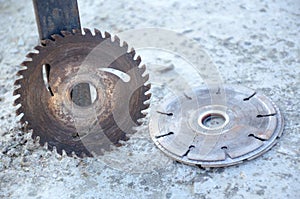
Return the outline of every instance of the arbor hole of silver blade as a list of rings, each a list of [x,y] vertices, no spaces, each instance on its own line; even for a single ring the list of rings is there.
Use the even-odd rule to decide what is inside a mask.
[[[90,83],[85,83],[79,83],[74,86],[71,90],[70,95],[72,102],[81,107],[86,107],[91,105],[96,101],[97,97],[97,91],[95,87],[95,86]],[[86,88],[89,87],[89,89]]]
[[[211,129],[216,129],[222,127],[226,121],[225,117],[221,114],[217,113],[211,113],[209,114],[208,114],[201,118],[199,121],[201,121],[202,125],[203,125],[208,128]]]

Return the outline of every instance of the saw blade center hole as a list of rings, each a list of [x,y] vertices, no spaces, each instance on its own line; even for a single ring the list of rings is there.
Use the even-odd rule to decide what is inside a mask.
[[[199,125],[203,127],[203,126],[207,129],[213,130],[215,129],[219,129],[224,127],[228,121],[226,120],[228,120],[226,116],[220,113],[216,113],[213,112],[209,113],[208,113],[199,117],[198,122]]]
[[[90,83],[88,83],[82,82],[84,83],[79,83],[74,86],[71,90],[70,95],[72,102],[81,107],[86,107],[91,105],[96,101],[97,97],[97,91],[94,85]]]

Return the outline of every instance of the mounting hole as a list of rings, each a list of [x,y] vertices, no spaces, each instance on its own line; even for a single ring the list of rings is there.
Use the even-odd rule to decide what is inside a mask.
[[[209,130],[214,130],[223,128],[229,121],[229,117],[228,116],[225,112],[219,111],[210,111],[212,112],[207,112],[201,115],[200,116],[198,119],[198,123],[201,127],[206,129]]]
[[[201,121],[203,125],[209,128],[217,128],[221,126],[225,123],[226,120],[225,117],[219,114],[215,114],[214,113],[206,115],[203,119],[202,117],[202,121]]]
[[[97,97],[97,91],[95,87],[95,86],[90,83],[78,83],[71,89],[70,96],[72,102],[81,107],[86,107],[91,105],[96,101]]]

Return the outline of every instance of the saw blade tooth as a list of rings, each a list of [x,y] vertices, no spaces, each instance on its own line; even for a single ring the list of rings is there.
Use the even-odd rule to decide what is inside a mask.
[[[150,83],[145,85],[147,91],[146,92],[150,90],[151,88],[151,84]]]
[[[150,98],[145,100],[144,102],[145,105],[148,105],[149,107],[148,108],[151,106],[151,102],[150,102],[151,100]],[[146,110],[145,108],[144,110]],[[150,96],[151,97],[151,96]]]
[[[143,123],[142,119],[144,118],[140,118],[136,121],[134,122],[139,126],[141,126]],[[132,130],[136,132],[133,133],[139,132],[135,129]]]
[[[80,152],[80,153],[79,157],[82,158],[86,158],[87,157],[85,153],[84,152]]]
[[[144,64],[138,67],[140,69],[146,70],[146,65]]]
[[[53,147],[55,147],[53,145],[49,144],[48,140],[47,142],[44,143],[47,143],[47,149],[51,151],[53,151]]]
[[[20,124],[25,124],[26,121],[23,119],[25,115],[26,114],[22,113],[21,114],[16,116],[18,122],[19,121],[22,123]]]
[[[85,158],[89,157],[86,153],[82,152],[80,155],[81,158]]]
[[[20,77],[22,77],[27,70],[28,69],[22,69],[24,70],[19,70],[16,75]]]
[[[73,157],[76,158],[80,159],[81,157],[81,153],[83,152],[77,151],[73,151],[72,154]]]
[[[42,40],[42,43],[46,45],[51,45],[53,42],[53,40],[49,39],[46,39]]]
[[[139,121],[143,121],[141,120],[146,117],[147,113],[148,115],[147,108],[146,110],[142,110],[138,113]]]
[[[90,157],[97,157],[97,155],[100,155],[93,152],[88,152],[87,156]],[[101,154],[103,155],[105,153],[102,149],[100,153]],[[109,151],[108,149],[107,151]]]
[[[149,94],[144,94],[148,100],[146,101],[150,100],[150,99],[152,95],[152,93],[147,93]]]
[[[141,62],[141,57],[140,58],[139,54],[135,60],[138,67],[139,66]]]
[[[22,106],[21,106],[16,110],[16,114],[17,116],[25,112],[24,111],[24,110]]]
[[[66,151],[63,149],[62,150],[62,157],[67,157],[68,156]]]
[[[41,44],[45,46],[50,46],[50,47],[54,45],[54,41],[49,39],[45,39],[41,41]]]
[[[134,58],[135,54],[135,49],[133,48],[132,47],[129,53],[131,55],[132,59]]]
[[[53,146],[52,149],[52,153],[56,155],[59,155],[58,151],[56,146]]]
[[[24,61],[19,65],[24,66],[30,66],[31,62],[32,61]]]
[[[143,104],[141,107],[141,111],[148,109],[150,106],[150,104]]]
[[[143,79],[144,83],[148,81],[149,79],[149,74],[145,74],[147,75],[143,76]]]
[[[126,51],[127,53],[128,49],[128,43],[124,41],[123,40],[123,45],[122,46]]]
[[[34,49],[38,51],[41,51],[43,47],[44,46],[37,45],[39,46],[35,46]]]
[[[18,98],[14,100],[14,106],[18,106],[16,105],[21,104],[22,99],[23,98],[19,97]]]
[[[141,110],[140,114],[139,118],[140,116],[140,119],[142,119],[146,117],[149,113],[149,111],[150,113],[149,108],[148,108],[144,110]]]
[[[146,95],[150,92],[151,86],[148,86],[149,84],[147,86],[143,86],[144,91],[144,95]]]
[[[22,104],[18,104],[15,106],[16,110],[17,110],[22,107]]]
[[[26,128],[30,130],[31,129],[32,129],[25,118],[25,114],[21,114],[21,115],[19,120],[22,125],[26,125]],[[17,117],[19,117],[18,115]]]
[[[75,152],[73,151],[71,152],[67,152],[68,156],[70,156],[74,158],[74,159],[78,159],[79,158]]]
[[[141,117],[141,118],[145,118],[148,114],[150,112],[146,110],[148,109],[141,111],[142,116]]]
[[[102,37],[100,38],[103,38],[102,35],[101,31],[95,28],[94,30],[95,34],[95,35],[100,36]]]
[[[22,87],[15,89],[13,93],[13,96],[21,95],[22,91]]]
[[[38,54],[31,52],[26,55],[27,58],[31,58],[31,59]]]
[[[17,86],[21,85],[23,80],[25,79],[21,78],[16,80],[15,79],[14,85]]]
[[[59,147],[59,145],[55,146],[53,146],[53,150],[54,154],[59,154],[57,155],[62,156],[62,149],[63,148]]]
[[[144,74],[146,70],[146,66],[143,64],[140,68],[139,66],[139,71],[142,76]]]
[[[63,31],[60,31],[63,36],[66,37],[71,36],[73,34],[71,32],[62,30]]]
[[[57,34],[53,34],[52,36],[51,34],[51,38],[55,41],[63,38],[61,35]]]
[[[84,32],[86,36],[93,36],[91,30],[87,28],[83,28]]]
[[[32,138],[34,143],[38,143],[39,145],[40,141],[40,137],[32,133],[31,138]]]
[[[119,47],[120,45],[120,39],[116,34],[114,37],[114,43],[116,43]]]
[[[82,35],[82,31],[79,29],[72,29],[72,33],[75,35]]]
[[[44,142],[40,137],[40,143],[43,148],[47,150],[50,150],[49,146],[47,142]]]
[[[104,35],[105,33],[105,38],[111,38],[111,34],[105,31],[105,32]]]

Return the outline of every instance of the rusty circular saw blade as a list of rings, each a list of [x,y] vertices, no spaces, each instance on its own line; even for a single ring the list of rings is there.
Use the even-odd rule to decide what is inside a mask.
[[[60,35],[53,35],[51,40],[44,40],[40,46],[34,47],[38,52],[28,54],[29,61],[22,62],[24,69],[17,72],[21,78],[14,83],[18,87],[13,93],[19,97],[15,100],[15,106],[21,106],[16,110],[18,116],[22,113],[21,122],[27,124],[29,129],[33,129],[32,136],[35,140],[38,136],[41,146],[46,144],[51,151],[55,147],[58,153],[62,154],[64,150],[69,156],[75,154],[80,157],[85,156],[93,156],[93,152],[101,154],[105,150],[110,150],[112,145],[120,146],[120,141],[128,141],[128,134],[134,133],[134,127],[140,125],[139,119],[146,116],[141,112],[149,107],[144,102],[150,98],[150,94],[145,94],[150,88],[150,84],[146,85],[149,77],[145,74],[145,65],[140,66],[141,58],[135,55],[134,48],[129,51],[126,41],[120,46],[120,39],[116,36],[112,39],[110,34],[106,32],[104,37],[96,28],[94,34],[88,29],[84,29],[84,35],[79,29],[69,33],[62,31]],[[87,106],[76,105],[72,100],[72,88],[82,83],[88,84],[95,87],[96,93],[96,100]],[[126,82],[121,80],[119,76],[108,71],[113,70],[127,75],[131,78]],[[43,72],[44,66],[47,66],[46,81]],[[97,148],[97,152],[91,150]],[[116,122],[115,117],[120,120]]]
[[[250,89],[239,86],[225,85],[224,89],[226,100],[226,104],[211,104],[211,97],[218,97],[218,93],[211,93],[207,88],[201,87],[185,93],[181,96],[174,96],[167,99],[159,105],[156,109],[151,111],[150,124],[150,135],[155,144],[167,155],[183,163],[205,167],[223,167],[237,164],[257,157],[269,150],[275,144],[282,134],[283,128],[283,118],[280,111],[272,101],[265,96]],[[211,121],[213,116],[223,119],[214,121],[219,125],[205,125],[204,123],[209,116]]]

